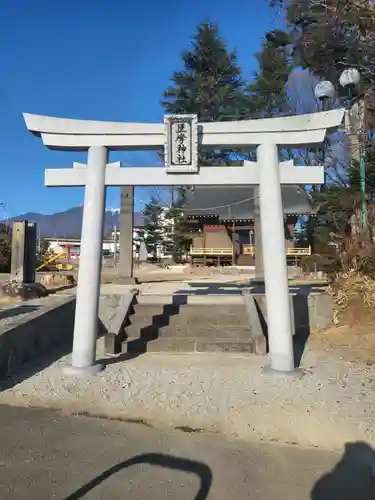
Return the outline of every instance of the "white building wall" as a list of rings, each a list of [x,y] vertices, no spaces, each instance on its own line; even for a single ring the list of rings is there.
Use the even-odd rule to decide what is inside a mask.
[[[57,253],[64,251],[65,248],[70,245],[72,248],[72,252],[74,252],[74,247],[80,248],[80,239],[66,239],[48,238],[50,244],[49,248],[52,252]],[[167,206],[163,212],[160,221],[160,227],[163,236],[164,242],[172,244],[172,239],[171,234],[173,234],[173,220],[167,217],[166,214],[169,209]],[[140,243],[143,239],[147,244],[147,232],[142,228],[133,228],[133,251],[135,258],[138,258],[138,254]],[[114,237],[114,233],[112,233],[112,241],[107,240],[103,241],[102,249],[112,254],[114,253],[115,248]],[[157,255],[161,258],[171,258],[171,253],[161,248]],[[117,250],[119,253],[119,231],[117,231]],[[150,253],[148,257],[152,257]]]

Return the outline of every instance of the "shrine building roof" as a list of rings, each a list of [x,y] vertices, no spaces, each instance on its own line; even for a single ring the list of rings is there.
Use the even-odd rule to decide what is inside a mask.
[[[223,220],[250,220],[254,219],[254,187],[219,187],[197,186],[188,196],[188,200],[184,208],[184,214],[189,218],[201,218],[214,217]],[[281,186],[284,212],[285,215],[300,215],[315,214],[308,195],[303,189],[296,186]]]

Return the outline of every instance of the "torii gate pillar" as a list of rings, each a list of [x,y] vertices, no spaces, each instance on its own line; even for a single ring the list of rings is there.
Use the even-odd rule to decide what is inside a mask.
[[[267,307],[267,324],[269,335],[270,352],[272,368],[277,371],[290,372],[294,371],[294,365],[292,327],[292,322],[290,306],[287,266],[285,255],[285,238],[282,199],[280,184],[278,149],[276,144],[264,144],[257,147],[257,161],[261,165],[260,172],[259,200],[261,216],[261,232],[263,251],[264,273]]]
[[[95,363],[100,290],[100,273],[101,269],[103,229],[105,206],[105,179],[108,154],[106,146],[93,146],[88,149],[87,176],[85,191],[82,225],[80,259],[76,303],[75,319],[73,339],[72,365],[66,367],[66,373],[75,374],[85,373],[94,374],[102,370],[102,365]]]

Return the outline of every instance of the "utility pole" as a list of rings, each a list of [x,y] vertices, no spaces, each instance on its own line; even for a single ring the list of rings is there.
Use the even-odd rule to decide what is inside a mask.
[[[119,271],[118,274],[123,283],[127,283],[131,284],[134,283],[133,268],[133,225],[134,203],[134,186],[121,186],[120,205],[120,217],[119,250],[119,263],[118,267]]]
[[[360,159],[359,163],[360,175],[361,205],[362,219],[363,229],[366,230],[367,228],[367,204],[366,195],[365,172],[366,138],[366,119],[365,112],[366,114],[365,99],[361,98],[359,102],[359,122],[360,128],[359,132],[360,152]]]
[[[114,226],[113,238],[114,242],[114,250],[113,265],[115,269],[117,266],[117,227],[115,224]]]
[[[361,199],[361,209],[362,231],[367,230],[367,204],[366,195],[365,174],[366,120],[366,99],[363,92],[357,93],[360,86],[361,76],[359,71],[355,68],[348,68],[342,72],[339,80],[341,87],[349,89],[350,106],[346,116],[346,132],[348,135],[349,148],[349,153],[351,161],[356,160],[359,164],[360,187]],[[353,90],[355,90],[355,97],[353,100]]]
[[[365,231],[367,227],[367,203],[366,198],[365,167],[365,156],[366,152],[365,147],[365,98],[361,98],[356,102],[355,102],[347,112],[345,125],[349,146],[349,152],[351,163],[355,161],[359,163],[359,169],[361,201],[361,211],[362,227]]]
[[[255,253],[254,257],[255,263],[255,282],[264,283],[264,276],[263,253],[263,249],[261,227],[260,205],[259,196],[259,187],[254,187],[254,201],[253,199],[254,206],[254,222],[255,244]]]

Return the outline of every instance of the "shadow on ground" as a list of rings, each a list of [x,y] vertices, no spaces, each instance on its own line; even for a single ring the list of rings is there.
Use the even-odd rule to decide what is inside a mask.
[[[0,353],[0,392],[11,388],[48,367],[63,357],[71,353],[72,349],[75,309],[75,300],[71,300],[28,321],[15,324],[2,333],[2,345],[3,349]],[[39,310],[39,306],[24,305],[11,310],[16,315],[17,309],[21,309],[18,314]],[[99,320],[98,328],[100,336],[106,332],[104,324]],[[2,313],[9,313],[8,309]]]
[[[355,443],[347,443],[343,457],[332,471],[318,480],[311,492],[311,500],[375,500],[375,451],[366,443],[360,441]]]
[[[75,288],[77,287],[77,284],[75,283],[71,283],[73,284],[68,284],[59,286],[55,288],[48,288],[48,291],[49,295],[56,294],[63,291]]]
[[[199,282],[192,282],[186,283],[187,288],[173,292],[177,295],[191,295],[195,296],[218,295],[241,295],[243,289],[248,289],[250,285],[246,284],[240,284],[236,282],[213,282],[209,281],[205,283]]]
[[[303,354],[311,332],[308,298],[309,294],[304,288],[301,292],[297,292],[293,297],[293,320],[295,331],[293,338],[293,347],[295,364],[296,368],[300,366]]]
[[[293,337],[293,349],[294,353],[295,367],[299,367],[310,335],[311,328],[310,324],[309,303],[308,301],[310,290],[304,286],[301,291],[299,290],[292,295],[293,305],[293,321],[295,333]],[[255,303],[261,327],[263,334],[266,338],[267,344],[267,353],[269,349],[268,327],[267,324],[265,302],[265,298],[262,292],[258,293],[258,295],[254,292]]]
[[[125,324],[125,334],[119,338],[118,347],[120,348],[122,342],[126,342],[127,352],[113,357],[101,359],[99,362],[103,363],[107,365],[118,363],[127,360],[133,359],[143,354],[147,353],[147,344],[159,338],[160,329],[170,324],[170,318],[179,314],[181,306],[186,305],[188,301],[187,297],[183,295],[176,295],[172,297],[172,303],[163,305],[162,313],[152,316],[152,320],[150,325],[141,328],[139,337],[131,340],[127,341],[126,328]],[[131,314],[129,317],[131,323]]]
[[[375,500],[375,452],[369,445],[363,442],[346,443],[344,455],[332,471],[326,474],[316,481],[310,493],[311,500]],[[135,465],[150,465],[193,474],[198,477],[200,484],[197,492],[192,500],[207,500],[213,481],[213,474],[211,468],[205,463],[165,454],[155,453],[148,453],[135,456],[112,466],[65,498],[65,500],[79,500],[83,498],[112,476]],[[247,498],[258,498],[257,492],[252,491],[251,483],[249,483],[249,493]],[[295,498],[292,490],[291,497]]]
[[[23,305],[10,307],[6,309],[0,311],[0,320],[7,319],[39,310],[41,306],[35,305],[28,305]]]
[[[265,288],[264,284],[256,284],[246,283],[235,281],[229,282],[214,282],[208,281],[207,283],[197,282],[192,282],[186,283],[187,288],[176,291],[175,294],[186,295],[193,295],[197,296],[204,295],[240,295],[243,290],[250,289],[253,294],[265,294]],[[289,288],[290,293],[301,295],[308,295],[311,293],[316,293],[326,291],[326,285],[304,284],[299,285],[290,285]]]
[[[154,453],[142,454],[121,462],[106,470],[66,498],[64,500],[78,500],[83,498],[92,490],[111,476],[129,467],[140,464],[144,464],[176,470],[188,473],[195,474],[200,479],[200,486],[198,491],[193,500],[205,500],[208,496],[212,483],[212,472],[209,466],[203,463],[169,455]]]

